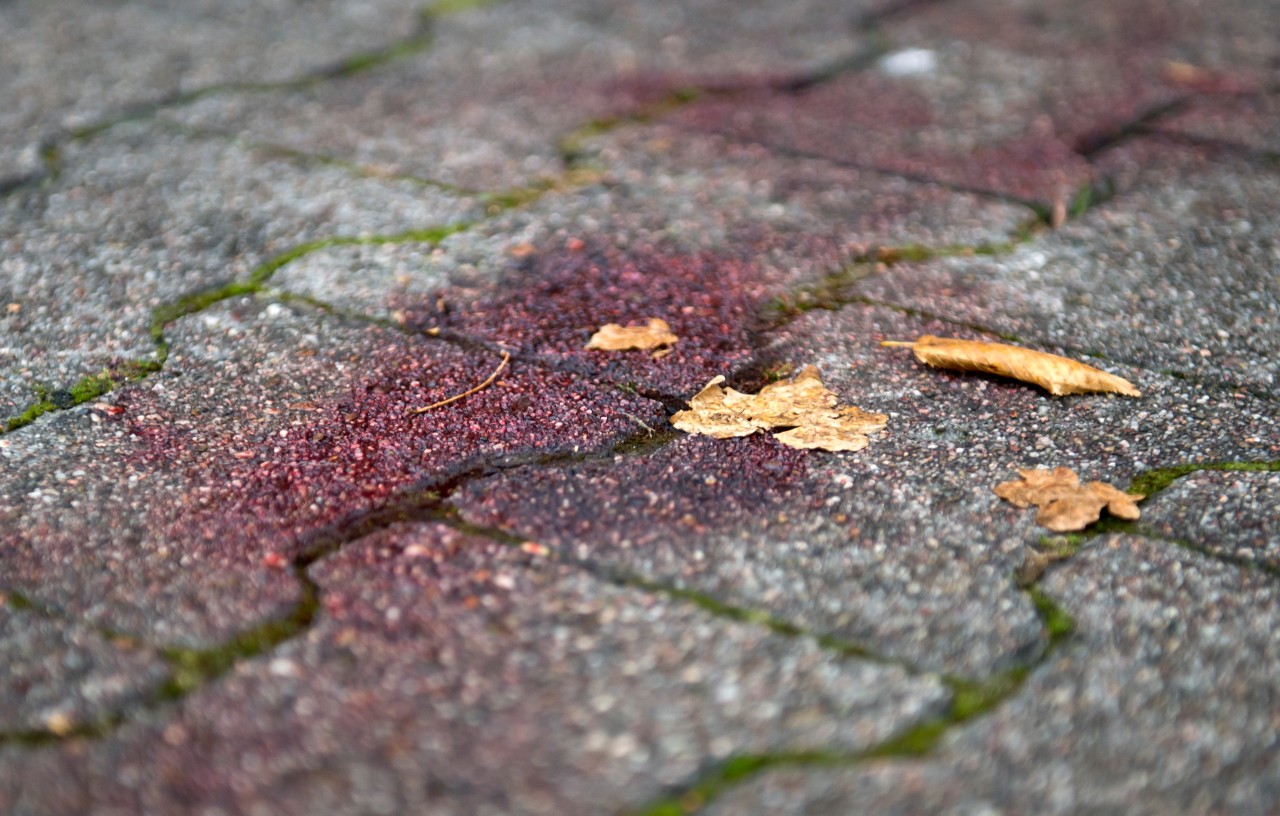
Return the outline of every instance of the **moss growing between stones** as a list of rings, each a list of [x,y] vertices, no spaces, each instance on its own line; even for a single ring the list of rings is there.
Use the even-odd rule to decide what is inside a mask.
[[[1039,657],[983,680],[945,676],[941,678],[952,694],[950,706],[944,714],[921,722],[869,748],[855,752],[820,750],[739,755],[711,768],[680,789],[631,812],[628,816],[691,816],[736,785],[769,770],[786,767],[810,768],[851,767],[872,761],[919,758],[928,755],[953,728],[990,712],[1017,693],[1034,669],[1044,664],[1076,628],[1071,616],[1037,586],[1030,586],[1026,591],[1037,612],[1045,633],[1046,645]]]
[[[1267,472],[1280,472],[1280,461],[1264,461],[1252,462],[1239,461],[1227,462],[1189,463],[1144,471],[1133,478],[1127,492],[1143,495],[1149,498],[1169,487],[1174,481],[1190,474],[1202,471]]]
[[[29,424],[46,413],[67,409],[102,396],[129,382],[142,379],[161,370],[167,361],[171,349],[164,330],[174,321],[199,312],[230,298],[261,293],[274,273],[294,260],[323,249],[338,246],[378,245],[415,242],[436,244],[449,236],[470,228],[473,222],[459,222],[454,224],[405,231],[391,234],[367,236],[340,236],[310,241],[288,249],[256,267],[247,278],[191,293],[153,310],[149,327],[150,338],[155,347],[154,358],[124,362],[100,374],[88,376],[66,389],[37,391],[38,400],[20,414],[7,420],[3,428],[6,433]]]
[[[19,415],[9,418],[4,425],[3,432],[7,433],[29,424],[46,413],[69,409],[98,398],[126,383],[144,378],[160,369],[161,363],[156,360],[125,361],[98,374],[86,376],[66,389],[50,390],[41,386],[36,389],[38,399]]]
[[[265,653],[310,627],[319,609],[320,590],[301,566],[294,570],[301,589],[300,598],[284,617],[269,620],[234,637],[226,643],[207,649],[193,649],[172,647],[159,650],[172,669],[172,673],[161,687],[156,699],[161,700],[179,699],[199,687],[224,674],[237,664]]]
[[[235,636],[221,645],[205,649],[170,647],[157,649],[171,668],[170,676],[141,702],[129,708],[108,712],[68,728],[0,732],[0,746],[10,744],[33,748],[55,744],[65,740],[103,737],[126,723],[139,712],[151,710],[180,699],[232,669],[235,665],[266,653],[280,644],[297,636],[311,626],[320,608],[320,592],[303,567],[295,566],[295,573],[300,585],[300,597],[285,616],[268,620]],[[143,646],[139,639],[124,636],[131,646]],[[9,594],[15,608],[19,608],[14,595]],[[106,630],[104,636],[119,637]]]

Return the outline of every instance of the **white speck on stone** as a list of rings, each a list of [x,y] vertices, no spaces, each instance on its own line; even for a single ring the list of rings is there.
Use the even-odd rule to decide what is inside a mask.
[[[893,52],[881,58],[878,64],[880,71],[889,76],[896,77],[920,76],[933,73],[937,66],[937,59],[935,54],[932,50],[920,48],[910,48]]]
[[[274,676],[285,677],[290,677],[297,676],[299,672],[298,667],[293,661],[285,658],[276,658],[271,661],[268,668],[269,672]]]

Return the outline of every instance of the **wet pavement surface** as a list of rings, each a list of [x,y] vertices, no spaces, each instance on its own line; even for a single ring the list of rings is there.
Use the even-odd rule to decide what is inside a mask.
[[[0,10],[0,446],[0,812],[18,814],[421,814],[1272,813],[1280,792],[1280,175],[1280,18],[1268,2],[802,2],[757,8],[726,2],[406,2],[102,4],[11,0]],[[748,393],[813,364],[842,403],[889,417],[860,452],[790,449],[766,434],[724,440],[681,433],[668,420],[714,376]],[[1076,358],[1134,382],[1144,396],[1055,396],[1013,380],[933,369],[882,343],[926,334],[1003,342]],[[1062,467],[1143,495],[1142,517],[1055,536],[991,490],[1021,469]],[[596,328],[659,317],[681,338],[667,353],[586,350]]]

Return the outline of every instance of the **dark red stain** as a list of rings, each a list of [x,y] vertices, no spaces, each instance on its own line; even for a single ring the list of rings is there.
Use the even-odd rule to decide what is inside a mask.
[[[808,472],[807,464],[815,453],[787,448],[766,435],[720,440],[695,435],[682,438],[652,454],[612,463],[592,464],[533,472],[517,471],[464,485],[451,500],[471,522],[498,527],[554,548],[570,548],[571,554],[580,555],[579,544],[593,551],[621,546],[636,547],[693,538],[712,530],[759,523],[781,506],[807,507],[809,503],[800,488]],[[537,492],[520,489],[536,478]]]
[[[447,290],[422,302],[404,304],[411,325],[443,329],[496,342],[517,353],[495,384],[460,401],[417,416],[408,411],[467,390],[487,379],[501,358],[449,342],[371,328],[357,347],[330,351],[355,364],[356,374],[338,376],[318,362],[322,376],[288,405],[266,412],[260,401],[273,396],[278,407],[289,401],[244,365],[203,373],[214,385],[213,423],[174,423],[173,407],[148,390],[133,391],[117,402],[127,410],[119,419],[143,445],[131,468],[179,473],[188,488],[157,503],[154,522],[187,553],[199,552],[208,567],[231,558],[276,571],[322,539],[356,529],[352,522],[426,487],[514,459],[608,450],[615,442],[668,424],[661,403],[637,395],[631,385],[663,392],[673,401],[691,396],[716,374],[730,374],[753,359],[751,321],[786,273],[766,270],[745,258],[766,244],[740,246],[741,255],[596,252],[581,242],[576,247],[534,256],[482,291]],[[803,455],[765,440],[690,443],[695,459],[669,461],[653,479],[672,499],[640,506],[632,495],[620,520],[637,523],[646,515],[696,525],[726,522],[780,496],[802,466]],[[657,361],[644,351],[613,353],[584,350],[589,335],[604,322],[628,323],[651,317],[664,317],[681,338],[673,354]],[[503,488],[533,509],[550,500],[541,473]],[[607,526],[607,517],[584,505],[579,512]]]
[[[163,502],[169,539],[226,555],[247,557],[271,569],[282,555],[292,557],[317,531],[374,508],[413,488],[483,464],[515,457],[599,449],[643,429],[638,420],[654,426],[666,422],[660,405],[609,386],[597,386],[574,375],[516,363],[492,386],[461,401],[418,416],[407,411],[482,383],[499,361],[497,355],[464,352],[440,342],[371,343],[367,371],[342,394],[316,395],[315,404],[301,412],[285,412],[278,420],[231,425],[194,443],[192,431],[176,429],[145,393],[135,393],[128,411],[130,432],[146,441],[140,469],[179,469],[193,488]],[[253,404],[237,403],[236,410],[255,420]]]
[[[1092,175],[1086,160],[1072,149],[1073,136],[1042,110],[1026,109],[1023,121],[1004,122],[1002,137],[978,136],[976,148],[964,134],[975,123],[956,120],[951,111],[940,108],[908,82],[873,73],[861,73],[837,79],[800,94],[766,90],[753,93],[711,98],[692,104],[672,113],[668,119],[682,128],[758,143],[783,154],[789,152],[830,159],[852,166],[908,175],[920,179],[1044,203],[1069,196]]]
[[[495,342],[522,354],[537,355],[560,369],[621,385],[629,384],[675,396],[690,396],[717,374],[729,375],[749,361],[753,354],[752,328],[763,302],[777,291],[786,273],[766,269],[749,258],[767,251],[768,242],[735,246],[733,255],[668,253],[649,251],[626,255],[583,248],[538,255],[509,270],[500,281],[481,290],[442,290],[434,300],[402,304],[409,325],[422,329],[440,328]],[[641,323],[652,317],[665,319],[680,339],[671,354],[656,360],[646,351],[606,352],[585,350],[589,338],[601,325]]]

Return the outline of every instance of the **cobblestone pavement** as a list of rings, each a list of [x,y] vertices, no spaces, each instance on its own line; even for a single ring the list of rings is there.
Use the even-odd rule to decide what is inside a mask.
[[[0,4],[0,621],[0,812],[7,814],[900,814],[1269,813],[1280,799],[1280,19],[1270,0],[973,0],[694,2],[315,0],[307,2],[3,0]],[[812,363],[844,402],[889,415],[887,428],[859,453],[790,450],[766,435],[724,440],[680,434],[667,419],[715,375],[748,392]],[[1007,341],[1084,360],[1135,382],[1144,397],[1056,397],[1010,380],[930,369],[879,342],[927,334]],[[1055,537],[991,491],[1019,468],[1060,466],[1146,496],[1140,518]],[[583,349],[596,327],[663,317],[681,339],[668,356]],[[473,388],[498,371],[490,386],[425,414],[407,411]]]

